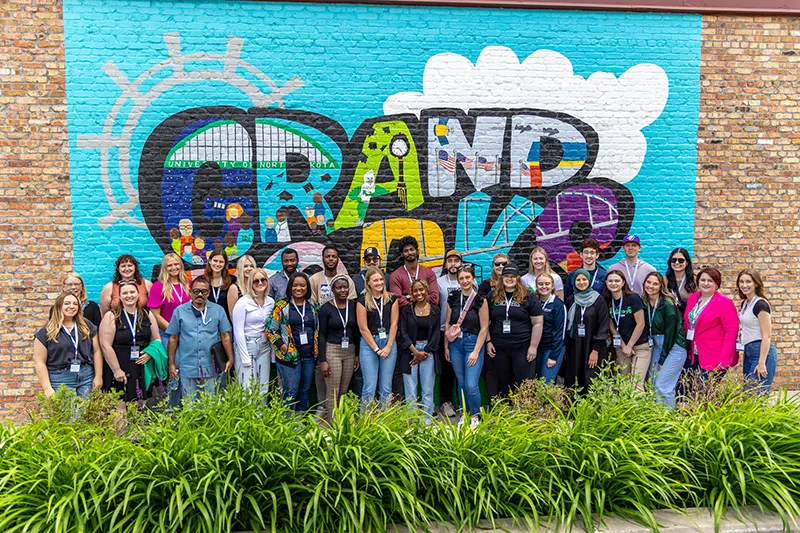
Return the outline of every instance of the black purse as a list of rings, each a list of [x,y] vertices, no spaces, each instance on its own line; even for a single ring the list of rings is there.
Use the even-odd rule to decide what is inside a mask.
[[[211,347],[211,354],[213,363],[218,373],[224,373],[225,369],[228,359],[227,355],[225,351],[223,343],[220,341]]]

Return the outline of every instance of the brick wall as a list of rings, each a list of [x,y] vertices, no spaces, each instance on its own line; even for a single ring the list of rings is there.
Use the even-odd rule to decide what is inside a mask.
[[[729,294],[736,270],[750,265],[762,270],[776,308],[780,384],[792,385],[800,370],[793,359],[799,337],[792,320],[800,312],[798,274],[786,267],[796,251],[797,134],[792,130],[799,108],[796,80],[800,18],[703,17],[701,44],[692,40],[692,16],[557,12],[497,12],[470,10],[463,23],[476,25],[476,40],[464,54],[473,64],[486,45],[514,47],[520,61],[538,49],[558,49],[583,77],[597,70],[621,73],[648,60],[664,68],[669,78],[670,100],[656,121],[642,129],[647,142],[647,158],[632,181],[613,173],[630,171],[611,161],[602,179],[590,182],[592,166],[585,162],[567,184],[524,190],[521,201],[503,187],[434,198],[428,189],[417,200],[435,208],[406,209],[383,198],[372,201],[370,223],[391,218],[403,234],[424,219],[431,265],[446,247],[463,246],[455,215],[465,198],[498,203],[521,202],[516,207],[546,221],[556,199],[590,193],[614,201],[619,214],[608,233],[585,224],[578,209],[563,214],[576,217],[572,239],[587,232],[608,242],[605,258],[610,263],[625,233],[639,233],[646,240],[645,257],[663,270],[665,251],[695,238],[696,263],[722,265]],[[125,33],[104,35],[91,21],[137,18],[136,2],[91,4],[68,0],[63,8],[69,52],[65,61],[61,2],[6,2],[0,9],[0,184],[2,190],[0,296],[4,310],[0,340],[0,415],[20,420],[38,388],[31,364],[31,335],[43,322],[62,275],[75,264],[86,277],[94,299],[110,273],[117,249],[132,250],[145,261],[145,273],[172,244],[168,224],[154,229],[148,214],[163,206],[158,184],[142,202],[145,223],[136,208],[127,210],[131,220],[111,219],[99,170],[100,150],[94,148],[112,104],[146,68],[179,52],[235,53],[254,62],[269,51],[246,23],[275,16],[273,3],[244,4],[241,26],[215,27],[210,21],[204,38],[188,30],[195,21],[215,19],[223,4],[207,4],[174,28],[161,26],[157,15],[163,3],[142,11],[136,27],[160,26],[151,40],[136,36],[134,48],[124,42]],[[285,66],[270,57],[258,66],[273,75],[278,85],[291,85],[292,75],[302,70],[300,85],[313,95],[306,98],[299,88],[277,103],[290,111],[278,117],[315,134],[321,124],[309,119],[324,106],[326,95],[354,102],[346,114],[330,112],[327,133],[336,165],[330,168],[344,188],[331,186],[324,195],[323,220],[345,210],[345,199],[359,175],[355,162],[377,132],[372,122],[390,122],[370,92],[386,80],[370,78],[369,51],[339,75],[354,85],[345,91],[316,72],[335,77],[323,62],[303,71],[301,63]],[[214,105],[238,106],[229,118],[242,122],[266,118],[248,111],[253,98],[213,100],[220,88],[157,101],[165,110],[132,136],[136,155],[170,149],[183,116],[164,121],[185,109],[203,105],[207,120],[221,118]],[[331,7],[298,4],[282,11],[286,17],[314,16],[315,20],[335,20],[352,36],[354,20],[367,25],[362,49],[381,36],[381,21],[392,8],[363,6]],[[371,238],[364,229],[344,220],[327,238],[340,239],[352,264]],[[461,20],[458,8],[433,8],[433,12],[404,8],[399,17],[423,21],[409,33],[438,32],[436,19]],[[405,131],[421,154],[435,144],[423,123],[406,116],[403,123],[382,124],[394,135]],[[502,16],[535,18],[545,37],[530,45],[519,45],[522,34],[509,34]],[[581,107],[550,110],[585,137],[602,130]],[[236,194],[262,206],[257,233],[263,240],[279,194],[252,191]],[[521,259],[533,243],[534,232],[518,221],[507,226],[518,238],[506,248]],[[407,91],[421,90],[421,70],[396,65],[389,78]],[[557,268],[568,269],[570,238],[543,241]],[[580,24],[590,28],[607,25],[622,34],[601,44],[581,37]],[[280,33],[306,47],[341,48],[334,33],[326,43],[299,32]],[[316,235],[291,213],[293,240],[320,244],[327,236]],[[227,233],[227,223],[205,212],[194,231]],[[405,32],[397,30],[395,58],[415,51]],[[260,242],[259,262],[269,262],[281,243]],[[138,182],[165,179],[165,159]],[[66,73],[71,73],[69,150],[67,146]],[[116,203],[125,204],[127,190],[114,179],[110,185]],[[644,45],[623,28],[638,25],[649,28]],[[446,42],[418,50],[426,59],[451,47]],[[574,24],[576,34],[566,42],[558,24],[562,18]],[[434,175],[422,156],[417,171],[422,182]],[[396,178],[396,160],[385,158],[389,165],[375,170]],[[493,252],[474,252],[472,260],[487,265]],[[119,166],[113,152],[107,175],[118,178]],[[636,43],[653,48],[628,57],[622,48],[639,49]],[[501,181],[515,177],[504,165]],[[699,135],[695,161],[694,142],[695,127]],[[165,137],[151,134],[160,126]],[[80,136],[94,131],[95,140]]]

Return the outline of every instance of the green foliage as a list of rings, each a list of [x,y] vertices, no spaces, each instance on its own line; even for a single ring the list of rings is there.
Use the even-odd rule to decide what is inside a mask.
[[[399,406],[388,410],[359,412],[357,399],[349,395],[342,400],[331,427],[288,412],[277,398],[263,398],[253,391],[232,387],[219,397],[207,396],[180,411],[121,409],[116,397],[99,394],[84,402],[60,393],[45,403],[27,426],[0,428],[0,532],[17,533],[278,531],[283,532],[379,532],[404,523],[417,532],[436,522],[449,521],[465,531],[482,519],[512,518],[532,528],[542,523],[592,525],[593,515],[630,517],[657,530],[653,509],[710,506],[720,518],[724,509],[755,505],[780,512],[787,524],[800,514],[800,406],[783,396],[774,403],[749,391],[736,379],[713,380],[705,391],[702,383],[693,384],[688,400],[678,410],[669,412],[627,378],[606,373],[600,376],[587,396],[573,395],[541,382],[527,383],[508,400],[486,414],[477,430],[445,424],[426,425],[420,414]]]

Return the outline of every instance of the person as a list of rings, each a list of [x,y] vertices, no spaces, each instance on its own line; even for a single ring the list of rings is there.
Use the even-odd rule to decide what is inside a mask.
[[[630,291],[623,271],[611,269],[607,274],[606,281],[605,299],[610,311],[611,320],[609,324],[612,340],[612,345],[616,354],[616,362],[622,375],[636,375],[639,380],[638,386],[643,387],[649,367],[652,354],[652,350],[649,344],[649,333],[644,315],[644,305],[640,296]]]
[[[132,255],[124,254],[118,257],[115,263],[115,272],[112,281],[106,284],[101,291],[99,307],[100,306],[101,317],[113,307],[119,306],[119,282],[124,281],[135,280],[139,291],[140,306],[146,306],[149,292],[151,289],[152,283],[142,277],[139,267],[139,263]]]
[[[120,283],[119,296],[120,304],[113,308],[104,316],[99,329],[99,343],[115,381],[111,389],[122,391],[124,402],[143,401],[150,397],[150,389],[145,382],[144,366],[152,357],[143,351],[153,339],[160,340],[159,328],[153,313],[139,306],[139,294],[135,281],[124,281]]]
[[[609,310],[605,299],[591,287],[591,275],[585,269],[578,269],[574,279],[575,291],[565,304],[568,309],[567,318],[567,331],[565,357],[562,366],[565,388],[577,387],[579,393],[585,393],[591,385],[592,381],[607,360],[607,343],[609,328]]]
[[[211,284],[208,301],[221,306],[230,320],[234,306],[229,306],[228,292],[231,286],[236,284],[237,281],[236,276],[232,276],[228,269],[228,254],[223,250],[215,250],[210,253],[205,268],[204,274]]]
[[[624,276],[630,291],[638,295],[643,294],[643,282],[648,273],[656,271],[653,266],[638,258],[641,247],[640,238],[635,235],[628,235],[623,238],[622,245],[625,257],[617,263],[613,264],[609,269],[609,274],[612,269],[624,272]]]
[[[670,253],[666,273],[667,290],[674,296],[682,317],[685,313],[686,309],[686,305],[689,295],[697,291],[696,283],[692,265],[691,257],[688,251],[683,248],[676,248]]]
[[[644,279],[644,286],[646,306],[645,313],[647,328],[650,333],[649,343],[652,344],[652,354],[649,374],[659,402],[670,408],[675,408],[676,389],[687,355],[686,351],[687,345],[682,318],[673,295],[667,290],[665,279],[657,272],[652,272]]]
[[[602,266],[597,263],[601,249],[597,240],[590,238],[583,240],[580,246],[580,255],[582,260],[582,264],[581,268],[587,271],[590,275],[590,286],[602,296],[605,285],[605,279],[607,272]],[[574,279],[577,272],[577,268],[569,274],[564,289],[565,298],[572,296],[574,292]]]
[[[554,293],[555,285],[554,276],[546,272],[539,274],[536,280],[537,289],[536,293],[541,303],[543,314],[543,324],[542,335],[538,348],[538,355],[535,361],[535,376],[543,378],[547,383],[554,383],[559,372],[564,356],[564,339],[566,327],[566,310],[564,302]]]
[[[97,336],[97,328],[83,318],[79,299],[70,292],[62,292],[56,299],[50,310],[49,318],[45,326],[39,329],[34,336],[33,358],[35,371],[46,397],[52,396],[61,385],[74,392],[80,397],[87,398],[92,389],[99,389],[102,384],[102,357]]]
[[[176,308],[190,301],[189,284],[181,259],[176,254],[169,252],[163,257],[158,280],[153,285],[146,305],[152,312],[158,327],[166,350],[168,348],[169,336],[166,331]]]
[[[360,360],[364,380],[361,399],[362,407],[367,407],[374,399],[377,388],[379,394],[379,406],[385,406],[391,401],[392,391],[392,380],[396,366],[397,354],[396,338],[399,318],[399,298],[386,290],[383,272],[376,268],[369,268],[366,274],[367,290],[358,298],[357,311],[357,320],[362,339],[360,346]]]
[[[169,336],[168,353],[168,361],[169,374],[172,379],[180,379],[181,399],[194,401],[201,390],[216,393],[220,385],[220,374],[228,372],[233,365],[233,350],[230,333],[231,326],[224,311],[221,306],[207,301],[210,290],[210,284],[207,278],[200,276],[191,282],[191,301],[180,305],[174,310],[166,332]],[[221,342],[226,358],[224,369],[217,369],[213,360],[212,351]]]
[[[765,294],[763,281],[758,271],[751,269],[741,270],[737,277],[737,292],[742,301],[739,313],[740,327],[740,337],[737,349],[744,352],[743,359],[743,373],[745,377],[756,381],[760,392],[765,393],[770,391],[777,365],[777,351],[771,340],[772,327],[771,308]]]
[[[494,358],[499,382],[499,396],[504,397],[508,395],[512,385],[517,387],[524,381],[535,377],[535,362],[543,327],[543,314],[542,307],[537,297],[523,284],[516,266],[508,263],[503,270],[501,282],[488,296],[490,325],[487,343],[487,352],[490,358]]]
[[[312,297],[308,276],[301,272],[294,272],[289,279],[284,297],[275,303],[270,323],[269,334],[270,340],[275,348],[277,369],[282,385],[282,399],[294,412],[306,412],[309,407],[309,395],[319,351],[319,324],[318,319],[319,307]]]
[[[390,291],[398,297],[399,305],[402,307],[411,304],[410,284],[417,279],[425,279],[429,287],[429,300],[432,305],[439,305],[439,293],[435,273],[430,269],[419,264],[419,246],[417,240],[411,236],[406,236],[400,239],[400,250],[404,264],[390,275]]]
[[[562,279],[552,270],[546,250],[538,245],[529,253],[528,272],[522,278],[523,284],[532,292],[536,292],[537,288],[536,282],[537,276],[543,273],[549,274],[553,278],[555,289],[555,295],[559,298],[563,300],[564,296],[564,285]]]
[[[289,278],[295,273],[299,264],[299,256],[297,251],[292,248],[285,248],[281,254],[281,258],[282,270],[272,275],[269,279],[270,292],[269,295],[275,302],[284,299]]]
[[[721,273],[714,267],[705,267],[698,273],[696,282],[699,292],[690,295],[687,300],[687,309],[684,316],[684,325],[690,350],[690,359],[699,361],[699,366],[706,373],[719,369],[724,371],[737,364],[736,341],[739,329],[739,321],[735,306],[729,297],[717,292],[721,285]]]
[[[256,386],[261,394],[268,394],[273,350],[272,344],[267,339],[267,331],[275,304],[274,300],[268,295],[269,289],[268,275],[263,268],[255,268],[245,283],[245,294],[236,303],[233,309],[232,318],[236,377],[238,382],[246,387]]]
[[[311,276],[309,280],[313,297],[320,306],[334,299],[331,283],[332,279],[340,275],[347,276],[349,283],[349,294],[348,299],[356,299],[357,295],[353,281],[346,273],[339,274],[338,269],[340,262],[338,249],[333,245],[326,245],[322,251],[323,270]]]
[[[357,348],[360,334],[357,321],[356,301],[349,298],[352,285],[351,279],[344,275],[338,275],[329,282],[333,291],[334,299],[321,306],[319,313],[319,364],[322,377],[326,380],[325,413],[328,421],[332,423],[334,411],[340,399],[347,391],[354,372],[360,366]]]
[[[498,253],[493,257],[492,266],[493,264],[491,277],[483,280],[478,287],[478,291],[484,296],[487,296],[500,282],[502,275],[502,271],[509,261],[508,255],[504,253]]]
[[[460,290],[449,295],[446,310],[446,323],[448,327],[460,323],[460,335],[451,342],[446,336],[444,341],[445,359],[452,364],[457,378],[459,402],[462,408],[461,425],[470,419],[470,426],[474,429],[480,422],[481,397],[479,387],[479,381],[485,358],[485,345],[489,330],[489,312],[486,298],[475,287],[475,274],[472,265],[466,265],[457,273]]]
[[[354,274],[351,277],[355,285],[355,290],[358,295],[362,294],[365,290],[366,286],[366,270],[372,267],[381,269],[381,258],[380,253],[376,247],[369,247],[365,249],[363,256],[364,267]],[[390,278],[388,274],[385,274],[385,283],[388,288],[390,285]]]
[[[445,360],[444,345],[447,302],[451,294],[461,291],[458,281],[458,274],[463,265],[462,254],[456,250],[450,250],[445,254],[443,273],[437,280],[440,297],[440,341],[436,351],[436,355],[438,359],[439,375],[439,387],[441,399],[440,411],[445,417],[449,418],[456,415],[452,400],[455,379],[455,375],[452,364]]]
[[[229,286],[227,295],[228,307],[230,310],[234,309],[236,303],[243,295],[247,294],[246,283],[253,271],[257,268],[257,264],[254,258],[248,254],[244,254],[237,259],[236,268],[237,275],[235,277],[236,281]]]
[[[98,303],[88,300],[85,284],[81,276],[75,272],[71,272],[64,277],[63,287],[63,291],[72,293],[79,299],[84,319],[93,324],[99,328],[102,317]]]
[[[436,352],[441,334],[440,325],[440,312],[439,307],[428,302],[428,282],[420,278],[412,282],[411,287],[412,305],[401,308],[399,323],[399,366],[403,376],[405,401],[411,406],[417,405],[418,395],[418,385],[421,389],[422,409],[427,415],[425,420],[430,425],[433,415],[434,401],[433,397],[436,371]]]

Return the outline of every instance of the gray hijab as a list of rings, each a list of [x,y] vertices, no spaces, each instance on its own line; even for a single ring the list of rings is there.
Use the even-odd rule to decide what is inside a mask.
[[[585,308],[592,306],[599,297],[601,295],[593,289],[591,283],[591,277],[585,269],[581,268],[576,271],[575,280],[577,276],[582,275],[590,282],[586,289],[582,291],[578,291],[576,287],[574,290],[574,301],[568,312],[568,317],[567,330],[572,333],[578,306]]]

